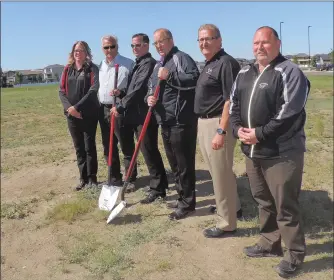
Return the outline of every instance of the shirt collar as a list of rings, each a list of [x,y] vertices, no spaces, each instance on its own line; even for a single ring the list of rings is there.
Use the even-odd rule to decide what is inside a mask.
[[[207,60],[205,60],[206,64],[215,60],[226,54],[225,50],[223,49],[225,48],[221,48],[211,59]]]
[[[111,62],[109,64],[106,58],[104,60],[105,64],[109,66],[114,66],[112,65],[116,64],[119,59],[120,56],[118,52],[117,54]]]

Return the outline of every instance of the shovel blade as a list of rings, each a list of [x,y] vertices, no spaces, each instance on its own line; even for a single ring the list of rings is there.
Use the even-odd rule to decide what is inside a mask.
[[[99,209],[102,210],[111,211],[114,207],[116,203],[120,190],[120,188],[115,186],[103,185],[101,191],[98,204],[99,205]]]
[[[124,210],[126,206],[126,202],[125,201],[121,201],[111,212],[107,220],[107,224],[108,224],[115,218]]]

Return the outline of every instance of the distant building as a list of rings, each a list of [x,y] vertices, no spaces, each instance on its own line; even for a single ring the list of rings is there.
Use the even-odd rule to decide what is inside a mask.
[[[331,60],[331,59],[330,55],[326,54],[317,54],[313,56],[316,58],[316,62],[317,66],[319,66],[328,65],[332,63]]]
[[[21,84],[37,83],[42,75],[43,71],[42,69],[37,69],[35,70],[17,70],[14,72],[18,72],[22,74],[23,76]]]
[[[2,74],[2,76],[6,77],[6,79],[7,83],[11,84],[15,84],[15,80],[16,72],[11,70],[7,71],[4,71]]]
[[[62,72],[63,72],[64,68],[64,66],[59,64],[52,64],[54,65],[49,65],[44,68],[43,69],[43,78],[45,82],[55,82],[60,80]]]

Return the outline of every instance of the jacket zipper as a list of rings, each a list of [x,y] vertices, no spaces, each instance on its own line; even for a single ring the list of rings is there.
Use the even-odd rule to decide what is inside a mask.
[[[257,78],[254,83],[252,90],[248,107],[248,127],[251,128],[252,128],[250,120],[250,116],[251,104],[252,100],[255,90],[256,86],[258,82],[258,81],[264,72],[270,65],[270,64],[266,66]],[[255,144],[254,143],[251,147],[250,158],[254,157],[253,156],[253,153]]]

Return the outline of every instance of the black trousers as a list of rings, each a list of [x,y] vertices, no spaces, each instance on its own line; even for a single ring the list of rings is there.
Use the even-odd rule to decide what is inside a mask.
[[[165,169],[162,158],[160,152],[158,148],[158,125],[155,120],[153,115],[152,118],[147,128],[147,130],[140,147],[142,153],[150,175],[150,189],[156,194],[165,196],[168,186],[168,181]],[[121,133],[128,136],[127,142],[134,139],[133,135],[134,133],[138,140],[143,127],[143,125],[131,124],[126,124],[121,128]],[[126,167],[130,165],[130,161],[124,159]]]
[[[250,183],[251,192],[259,207],[260,231],[261,236],[258,244],[265,249],[269,250],[281,247],[281,239],[283,240],[287,250],[284,255],[284,260],[297,265],[303,262],[306,249],[304,233],[301,222],[301,218],[300,207],[298,201],[299,194],[301,189],[304,158],[304,153],[298,153],[277,159],[246,159],[246,169]]]
[[[122,180],[120,160],[118,147],[118,143],[120,143],[121,149],[123,154],[124,160],[125,172],[128,170],[135,146],[134,141],[134,135],[132,130],[132,132],[124,128],[124,116],[120,116],[115,119],[115,128],[113,141],[112,164],[111,170],[112,180]],[[99,112],[99,122],[101,130],[104,153],[105,160],[108,162],[109,151],[110,129],[110,113],[111,105],[101,105]],[[136,164],[133,171],[132,175],[130,178],[130,182],[135,182],[137,175],[137,164]]]
[[[178,203],[178,207],[188,210],[194,210],[196,205],[195,188],[195,184],[196,180],[195,175],[195,158],[196,152],[197,130],[197,123],[192,125],[186,125],[170,126],[162,125],[162,136],[167,158],[174,174],[176,185],[179,196]]]
[[[67,118],[68,126],[73,142],[76,153],[78,166],[80,175],[80,179],[87,182],[89,178],[96,178],[98,166],[96,144],[95,138],[96,140],[97,119],[78,119],[69,115]]]

